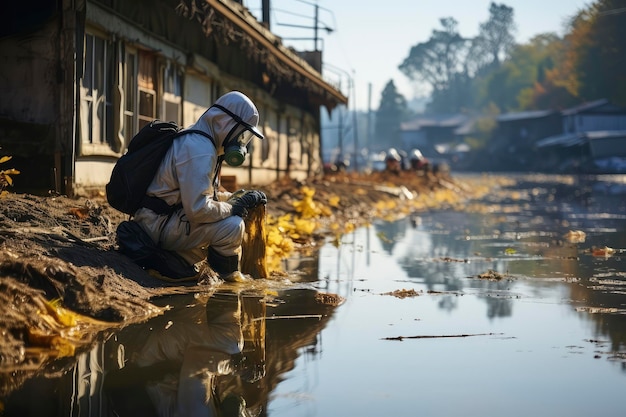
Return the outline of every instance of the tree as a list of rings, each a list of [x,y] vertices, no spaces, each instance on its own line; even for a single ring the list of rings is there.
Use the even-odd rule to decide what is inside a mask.
[[[567,43],[555,34],[543,34],[535,37],[527,47],[528,51],[534,53],[537,70],[536,78],[532,85],[521,90],[516,98],[521,109],[556,109],[568,107],[576,104],[578,100],[574,94],[576,82],[571,67],[564,62],[564,57],[567,51]]]
[[[530,103],[537,108],[561,108],[585,101],[606,98],[617,104],[626,106],[626,73],[622,70],[626,60],[626,46],[623,41],[626,37],[626,2],[622,0],[599,0],[579,12],[571,18],[568,32],[562,41],[549,43],[547,53],[553,65],[544,65],[543,70],[543,77],[539,78],[532,91],[526,90],[522,93],[522,101]]]
[[[602,98],[607,98],[617,104],[626,105],[626,72],[623,67],[626,62],[626,45],[624,41],[626,37],[626,0],[599,0],[581,12],[572,20],[571,29],[567,39],[571,46],[571,52],[567,57],[566,64],[574,68],[577,83],[575,91],[582,100],[592,100]]]
[[[483,52],[489,55],[491,59],[491,65],[497,67],[508,55],[515,43],[513,32],[517,29],[514,20],[514,9],[503,4],[498,5],[492,2],[489,9],[489,19],[480,25],[478,40],[482,47]]]
[[[475,96],[473,89],[473,80],[466,71],[454,73],[446,89],[438,91],[433,91],[431,95],[431,100],[426,107],[427,112],[432,113],[449,113],[462,112],[469,108],[474,108]]]
[[[557,60],[563,47],[563,41],[555,34],[548,33],[537,35],[529,43],[515,46],[510,55],[500,66],[489,74],[483,82],[484,95],[481,99],[481,108],[493,102],[502,112],[546,108],[541,105],[551,102],[557,97],[566,99],[560,88],[549,81],[550,75],[554,68],[559,66]]]
[[[382,91],[380,104],[376,114],[375,128],[376,138],[375,142],[380,143],[379,150],[388,147],[392,147],[401,148],[401,142],[399,133],[401,123],[406,120],[409,113],[406,100],[397,90],[393,81],[390,79]]]
[[[463,69],[462,64],[463,52],[467,50],[467,40],[461,37],[457,30],[458,23],[453,17],[439,19],[444,30],[433,30],[431,36],[428,41],[420,43],[412,47],[408,56],[398,68],[404,74],[410,79],[416,82],[423,82],[430,85],[434,93],[440,93],[449,88],[455,75]]]
[[[494,103],[500,107],[505,98],[514,103],[515,95],[508,97],[510,93],[490,88],[491,86],[504,84],[509,73],[497,73],[502,70],[502,63],[506,62],[515,46],[514,33],[516,29],[514,21],[514,12],[511,7],[490,3],[488,20],[479,25],[479,34],[471,40],[466,57],[464,65],[465,76],[464,80],[462,94],[465,99],[464,108],[479,110]],[[493,93],[503,97],[497,98],[489,97]]]

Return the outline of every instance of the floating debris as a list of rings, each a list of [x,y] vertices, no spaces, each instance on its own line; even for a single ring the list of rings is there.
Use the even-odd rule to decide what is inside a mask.
[[[321,320],[322,316],[323,315],[317,314],[303,314],[301,315],[277,316],[276,315],[263,317],[255,318],[251,321],[273,320],[282,319],[305,319],[314,318],[320,320]]]
[[[586,237],[586,233],[582,231],[577,230],[577,231],[570,230],[569,232],[563,235],[563,238],[567,241],[571,243],[581,243],[585,242]]]
[[[434,260],[445,262],[452,262],[465,263],[469,263],[471,262],[467,259],[460,259],[448,257],[441,257]]]
[[[480,279],[483,279],[495,281],[499,281],[508,277],[508,274],[504,275],[494,270],[491,269],[481,274],[478,274],[476,277]]]
[[[315,296],[315,301],[320,304],[322,304],[334,306],[338,306],[342,304],[345,300],[345,298],[336,294],[330,293],[317,293]]]
[[[382,340],[387,340],[402,341],[405,339],[421,339],[444,338],[461,338],[479,336],[484,336],[503,335],[503,333],[482,333],[480,334],[469,334],[447,335],[426,335],[408,336],[404,336],[388,337],[380,339]]]
[[[403,298],[420,296],[421,292],[418,292],[413,289],[400,289],[402,290],[397,290],[390,292],[383,293],[382,295],[391,295],[395,297],[403,299]]]
[[[464,295],[463,292],[457,291],[441,291],[433,290],[429,290],[425,292],[430,295],[447,295],[462,296]]]
[[[505,254],[508,255],[513,255],[517,253],[517,250],[513,248],[509,247],[507,247],[504,251]]]
[[[615,249],[606,246],[602,248],[593,248],[592,251],[592,255],[596,257],[609,257],[616,253]]]
[[[607,358],[607,360],[612,361],[626,362],[626,352],[611,352]]]
[[[576,312],[586,312],[592,314],[626,314],[626,309],[616,308],[596,307],[592,307],[582,306],[576,308]]]

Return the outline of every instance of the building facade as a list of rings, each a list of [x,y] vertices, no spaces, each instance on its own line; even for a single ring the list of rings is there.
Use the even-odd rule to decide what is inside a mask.
[[[0,48],[3,64],[0,69],[0,154],[13,156],[12,166],[22,172],[15,180],[16,189],[29,192],[54,191],[72,196],[85,191],[103,189],[117,160],[125,151],[134,134],[153,119],[175,121],[184,127],[190,125],[221,95],[232,90],[242,91],[254,101],[260,112],[260,127],[267,139],[250,143],[250,156],[241,168],[224,167],[221,174],[235,177],[238,184],[265,184],[285,175],[301,178],[322,172],[320,129],[320,112],[347,103],[347,97],[323,79],[316,69],[287,47],[242,5],[230,0],[58,0],[43,1],[35,14],[32,3],[10,7],[8,13],[13,24],[0,31]]]

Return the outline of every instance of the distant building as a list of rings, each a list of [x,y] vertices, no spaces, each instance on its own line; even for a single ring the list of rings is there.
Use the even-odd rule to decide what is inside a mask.
[[[322,172],[320,141],[320,108],[332,109],[347,102],[347,97],[324,80],[319,71],[319,55],[313,55],[312,65],[282,43],[239,2],[228,0],[156,0],[151,1],[61,0],[53,2],[11,2],[11,6],[3,6],[3,26],[0,30],[0,45],[3,61],[0,71],[0,155],[13,155],[12,166],[22,172],[16,179],[16,190],[33,192],[50,190],[72,195],[82,190],[103,188],[115,163],[125,151],[134,134],[153,119],[171,120],[189,126],[222,94],[231,90],[239,90],[248,95],[258,106],[265,140],[251,142],[251,156],[241,168],[224,167],[222,174],[235,177],[239,183],[267,183],[285,175],[300,178]]]
[[[512,153],[523,149],[531,149],[536,141],[545,137],[562,132],[562,118],[559,112],[554,110],[541,110],[539,111],[532,111],[508,113],[502,114],[496,117],[497,127],[494,135],[498,138],[498,142],[505,145]]]
[[[460,144],[465,136],[470,134],[473,125],[473,121],[469,116],[461,114],[429,114],[427,115],[421,115],[411,120],[401,124],[400,135],[404,150],[419,149],[426,158],[431,159],[444,158],[444,154],[455,148],[456,145]]]
[[[545,172],[599,172],[611,165],[616,166],[622,164],[616,161],[608,162],[604,161],[608,157],[622,158],[626,156],[626,143],[623,138],[626,127],[626,110],[611,104],[607,100],[603,99],[585,103],[562,111],[549,110],[509,113],[498,116],[492,146],[489,150],[493,164],[492,168],[511,170],[535,170]]]
[[[496,128],[492,134],[493,138],[487,151],[488,155],[488,163],[491,169],[502,170],[524,171],[531,168],[534,163],[534,148],[537,141],[548,136],[560,133],[562,129],[562,118],[560,112],[553,110],[540,110],[538,111],[514,112],[502,114],[496,117]]]
[[[544,138],[536,143],[538,158],[542,170],[562,172],[611,173],[626,173],[626,109],[613,105],[606,100],[602,99],[567,109],[562,112],[562,133]]]
[[[571,133],[616,130],[626,130],[626,109],[612,104],[607,99],[603,99],[585,103],[562,111],[562,121],[563,127],[562,132],[565,134]]]

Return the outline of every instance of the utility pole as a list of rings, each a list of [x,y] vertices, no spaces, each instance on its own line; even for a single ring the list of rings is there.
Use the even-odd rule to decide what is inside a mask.
[[[372,82],[368,83],[368,93],[367,120],[367,130],[366,134],[367,138],[367,145],[369,150],[371,151],[372,142],[372,120],[371,122],[372,114],[371,104],[372,88]]]
[[[268,30],[271,30],[270,23],[270,0],[262,0],[262,21],[266,26]]]
[[[338,113],[339,117],[338,124],[338,145],[340,152],[340,154],[339,154],[341,158],[344,158],[343,151],[343,113],[339,107],[338,109]]]
[[[314,47],[314,51],[318,51],[318,25],[319,7],[316,3],[315,5],[315,9],[314,28],[314,41],[315,45]]]
[[[327,33],[331,33],[335,30],[329,27],[325,24],[322,23],[322,26],[320,26],[319,15],[320,5],[312,3],[302,0],[298,0],[299,2],[314,6],[314,23],[313,27],[304,25],[283,23],[277,23],[277,25],[290,27],[310,29],[314,29],[314,35],[313,39],[314,43],[314,51],[317,52],[320,50],[318,46],[320,40],[321,40],[318,34],[319,29],[324,29]],[[307,39],[309,40],[312,38],[283,38],[283,40],[303,40]],[[268,3],[268,9],[270,0],[263,0],[263,4]],[[321,10],[329,10],[322,7]],[[265,8],[263,11],[265,17]],[[269,16],[267,16],[268,21],[269,23]]]
[[[354,144],[355,166],[355,172],[359,170],[358,156],[360,153],[358,143],[358,130],[357,117],[356,94],[356,89],[355,72],[353,69],[352,74],[352,78],[353,106],[353,130]]]

